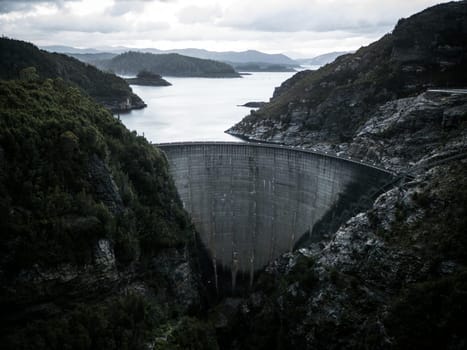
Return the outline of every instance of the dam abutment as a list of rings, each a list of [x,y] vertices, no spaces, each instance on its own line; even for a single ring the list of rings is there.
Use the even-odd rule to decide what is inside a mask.
[[[184,207],[190,214],[201,239],[212,259],[216,286],[223,290],[236,288],[238,283],[251,285],[255,273],[280,255],[293,249],[302,242],[317,240],[328,228],[342,220],[359,205],[356,204],[394,176],[389,171],[354,161],[311,151],[274,145],[237,142],[189,142],[158,145],[166,154],[171,172]],[[226,274],[231,275],[227,283]],[[229,283],[228,287],[220,284]]]

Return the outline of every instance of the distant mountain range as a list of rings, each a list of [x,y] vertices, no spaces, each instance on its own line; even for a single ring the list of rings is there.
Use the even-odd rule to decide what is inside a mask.
[[[91,48],[87,49],[82,49],[66,46],[43,46],[42,49],[49,51],[75,55],[76,54],[101,54],[105,53],[108,55],[114,54],[115,55],[130,51],[147,52],[157,54],[164,54],[175,53],[196,58],[207,59],[230,63],[264,63],[276,65],[295,66],[299,66],[298,62],[283,54],[269,54],[254,50],[238,52],[233,51],[219,52],[193,48],[169,50],[162,50],[151,48],[143,48],[139,49],[123,47],[117,47],[98,49]],[[82,56],[84,60],[87,56]]]
[[[283,54],[269,54],[254,50],[251,50],[239,52],[230,51],[226,52],[217,52],[200,49],[180,49],[171,51],[174,52],[189,56],[207,59],[212,59],[225,62],[238,63],[250,63],[254,62],[294,66],[298,66],[298,63],[294,60]]]
[[[228,63],[238,71],[273,71],[277,72],[284,71],[292,71],[301,66],[313,66],[317,68],[332,62],[338,57],[345,54],[352,53],[351,51],[337,51],[324,54],[311,58],[297,59],[293,59],[283,54],[269,54],[254,50],[250,50],[238,52],[233,51],[219,52],[193,48],[168,50],[161,50],[153,48],[147,48],[135,49],[124,47],[107,47],[99,49],[91,48],[76,48],[68,46],[44,46],[42,49],[53,52],[65,53],[84,62],[99,66],[102,60],[109,60],[121,54],[129,51],[156,54],[171,54],[175,53],[180,55],[203,59],[213,60]]]
[[[319,67],[332,62],[338,57],[347,54],[352,53],[352,51],[340,51],[336,52],[332,52],[324,54],[311,58],[300,59],[296,59],[296,60],[300,65],[315,66],[319,66]]]
[[[40,46],[41,49],[51,52],[69,54],[93,54],[105,52],[110,51],[108,52],[113,52],[113,50],[100,50],[92,48],[77,48],[68,46],[60,45],[52,45],[48,46]]]

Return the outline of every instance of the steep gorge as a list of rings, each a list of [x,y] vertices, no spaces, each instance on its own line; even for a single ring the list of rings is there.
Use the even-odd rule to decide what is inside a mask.
[[[458,1],[435,6],[398,23],[394,31],[375,43],[313,72],[300,72],[278,88],[270,102],[230,129],[229,133],[248,139],[293,145],[374,162],[398,171],[411,172],[402,182],[377,198],[371,208],[351,218],[327,239],[281,257],[268,265],[248,298],[239,302],[236,313],[219,327],[223,349],[284,349],[293,348],[316,349],[463,349],[467,343],[463,328],[467,321],[466,295],[467,203],[466,179],[467,163],[467,95],[459,93],[427,92],[430,87],[467,87],[466,65],[467,49],[467,1]],[[220,314],[226,313],[227,306],[217,308]]]
[[[398,29],[378,43],[312,73],[302,72],[284,84],[269,104],[242,124],[244,136],[320,149],[380,163],[397,170],[416,169],[397,186],[378,197],[370,209],[354,216],[327,237],[268,262],[245,298],[224,298],[207,310],[203,301],[207,286],[201,283],[200,245],[178,197],[166,161],[159,150],[125,127],[79,91],[60,80],[40,79],[0,82],[0,299],[2,307],[0,341],[5,349],[290,349],[408,349],[465,349],[467,342],[464,328],[467,323],[466,159],[451,157],[466,153],[467,96],[423,92],[430,86],[443,83],[465,84],[465,0],[438,6],[399,23]],[[405,39],[392,47],[394,38]],[[337,85],[338,78],[350,85]],[[306,90],[309,82],[317,89]]]

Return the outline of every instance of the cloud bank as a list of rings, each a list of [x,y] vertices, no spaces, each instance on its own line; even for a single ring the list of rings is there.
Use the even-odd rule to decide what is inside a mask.
[[[3,35],[30,41],[40,45],[58,44],[83,47],[116,46],[170,48],[195,47],[217,50],[236,50],[257,49],[269,52],[294,52],[306,56],[332,51],[352,50],[375,40],[392,29],[399,19],[415,13],[439,2],[438,0],[394,0],[387,2],[372,0],[206,0],[191,1],[183,0],[0,0],[0,30]]]

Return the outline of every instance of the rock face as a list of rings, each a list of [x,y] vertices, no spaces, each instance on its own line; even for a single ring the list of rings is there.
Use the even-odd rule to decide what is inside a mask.
[[[278,88],[270,102],[228,131],[233,134],[256,140],[297,145],[359,158],[411,174],[379,197],[370,210],[358,214],[346,222],[328,239],[302,248],[271,263],[257,282],[251,295],[238,306],[236,315],[230,317],[221,330],[225,349],[410,349],[464,349],[467,343],[462,324],[467,324],[467,254],[467,186],[465,174],[467,170],[467,95],[425,91],[432,86],[467,86],[465,73],[467,50],[467,1],[459,1],[436,6],[400,22],[392,33],[353,55],[345,55],[316,72],[301,72]]]
[[[392,101],[386,108],[403,108],[404,98],[414,97],[433,87],[461,87],[467,85],[467,44],[465,40],[467,36],[467,2],[461,1],[435,6],[399,22],[393,32],[367,47],[362,48],[354,54],[345,55],[316,71],[306,71],[298,73],[278,88],[270,102],[258,111],[253,111],[239,123],[226,131],[233,135],[255,140],[300,145],[338,144],[350,142],[359,134],[375,113],[381,113],[381,107]]]
[[[111,241],[102,238],[95,244],[92,258],[87,265],[81,266],[70,263],[63,263],[53,267],[35,263],[31,268],[22,269],[14,280],[3,279],[2,303],[8,303],[6,317],[10,320],[20,321],[25,318],[38,314],[42,316],[51,316],[63,307],[57,300],[65,298],[69,302],[83,298],[98,298],[102,295],[107,295],[118,287],[120,275],[117,268],[114,252]]]
[[[321,246],[312,246],[284,256],[270,265],[258,282],[255,292],[239,307],[237,317],[231,326],[236,337],[225,347],[235,349],[262,349],[276,343],[276,348],[337,349],[373,348],[377,349],[438,348],[462,349],[467,342],[460,325],[466,322],[467,303],[457,301],[466,291],[465,280],[466,272],[465,206],[461,208],[467,197],[465,174],[467,161],[443,167],[437,167],[407,183],[380,196],[370,211],[357,215],[342,226],[328,242]]]
[[[96,101],[104,107],[113,112],[122,112],[129,111],[135,109],[141,109],[146,107],[147,105],[140,97],[135,94],[131,93],[130,97],[96,97]]]
[[[337,146],[342,151],[370,162],[382,163],[390,168],[401,169],[446,157],[465,151],[467,147],[467,132],[465,115],[467,115],[467,94],[454,95],[443,93],[427,92],[414,97],[401,99],[389,102],[381,106],[365,123],[357,132],[352,142]]]
[[[396,170],[404,170],[422,161],[431,161],[461,152],[467,148],[467,131],[465,125],[465,115],[467,115],[467,94],[451,94],[439,92],[426,92],[416,96],[390,101],[380,106],[365,123],[356,130],[353,138],[347,142],[314,141],[309,132],[301,131],[298,124],[277,122],[269,120],[265,120],[255,125],[252,131],[246,134],[247,138],[264,141],[293,145],[329,152],[339,155],[349,155],[369,163],[375,163]],[[276,133],[270,134],[274,128]],[[295,116],[300,113],[295,110]]]
[[[240,106],[244,107],[255,108],[259,108],[263,107],[266,103],[267,102],[259,102],[251,101],[253,102],[248,102]]]
[[[121,214],[124,210],[123,202],[117,186],[109,168],[96,154],[91,156],[89,167],[89,178],[94,187],[96,194],[113,214]]]
[[[166,302],[178,304],[182,313],[199,308],[201,302],[199,290],[200,290],[200,284],[199,276],[194,272],[190,255],[193,254],[186,248],[184,249],[174,249],[163,252],[152,260],[151,265],[153,270],[164,278],[172,294],[166,295]]]

